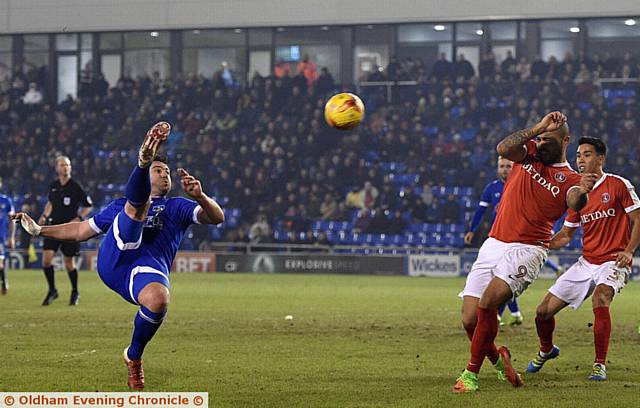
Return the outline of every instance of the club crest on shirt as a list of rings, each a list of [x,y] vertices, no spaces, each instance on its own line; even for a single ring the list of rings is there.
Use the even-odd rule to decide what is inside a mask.
[[[556,173],[554,177],[555,177],[556,181],[561,182],[559,183],[564,183],[566,181],[566,177],[564,173],[559,172],[557,173]]]
[[[71,198],[69,197],[64,197],[63,199],[63,203],[65,206],[69,206],[71,202]]]
[[[165,209],[165,205],[157,205],[152,207],[152,212],[157,213],[161,212]]]
[[[606,192],[601,195],[601,202],[604,203],[608,203],[610,201],[610,197],[609,193]]]

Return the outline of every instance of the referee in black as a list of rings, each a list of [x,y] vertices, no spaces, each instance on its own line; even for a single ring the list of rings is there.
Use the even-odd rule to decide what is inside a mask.
[[[49,187],[47,203],[38,223],[44,225],[52,225],[61,224],[73,221],[80,221],[89,214],[92,208],[92,202],[79,183],[71,177],[71,162],[67,156],[58,156],[55,161],[55,168],[58,178]],[[47,306],[58,297],[58,292],[55,286],[54,271],[52,261],[56,251],[60,248],[63,255],[65,267],[68,273],[72,288],[69,305],[74,306],[79,303],[78,280],[78,274],[75,263],[74,258],[80,254],[80,243],[63,242],[51,239],[44,239],[43,252],[43,269],[49,288],[42,305]],[[82,209],[79,213],[80,206]]]

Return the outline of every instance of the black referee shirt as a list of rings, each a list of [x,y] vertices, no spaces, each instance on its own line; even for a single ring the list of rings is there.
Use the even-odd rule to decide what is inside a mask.
[[[90,207],[93,205],[90,197],[86,194],[81,185],[72,178],[63,186],[58,179],[49,186],[48,198],[52,206],[52,211],[47,221],[48,224],[53,225],[67,223],[78,216],[78,211],[80,206],[85,207]]]

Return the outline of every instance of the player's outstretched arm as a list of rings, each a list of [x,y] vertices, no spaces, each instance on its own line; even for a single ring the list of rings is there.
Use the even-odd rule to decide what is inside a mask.
[[[90,225],[89,221],[75,222],[49,226],[40,226],[26,213],[19,212],[10,217],[15,222],[19,222],[25,231],[32,236],[41,236],[62,241],[77,242],[85,241],[97,235]]]
[[[202,190],[200,181],[190,174],[183,168],[179,168],[177,171],[180,177],[183,190],[201,206],[202,210],[198,214],[198,220],[204,224],[212,224],[216,225],[224,222],[224,214],[221,208],[217,202],[206,195]]]
[[[550,250],[560,249],[568,245],[571,241],[577,229],[578,228],[572,228],[565,225],[553,236],[550,242],[549,247]]]
[[[537,124],[530,128],[517,131],[511,134],[501,141],[497,146],[497,152],[502,157],[516,162],[520,162],[526,157],[527,151],[525,144],[530,140],[543,133],[555,131],[564,125],[567,120],[566,116],[560,112],[556,111],[545,115]]]
[[[621,267],[627,267],[631,266],[632,261],[634,253],[640,244],[640,209],[637,209],[627,214],[633,224],[630,241],[624,251],[617,254],[616,261],[616,266]]]

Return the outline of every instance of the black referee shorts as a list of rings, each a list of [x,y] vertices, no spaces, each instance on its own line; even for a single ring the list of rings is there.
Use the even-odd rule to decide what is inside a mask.
[[[67,257],[74,257],[80,255],[80,243],[68,242],[61,241],[50,239],[44,239],[43,250],[51,250],[55,252],[59,249],[61,249],[62,254]]]

